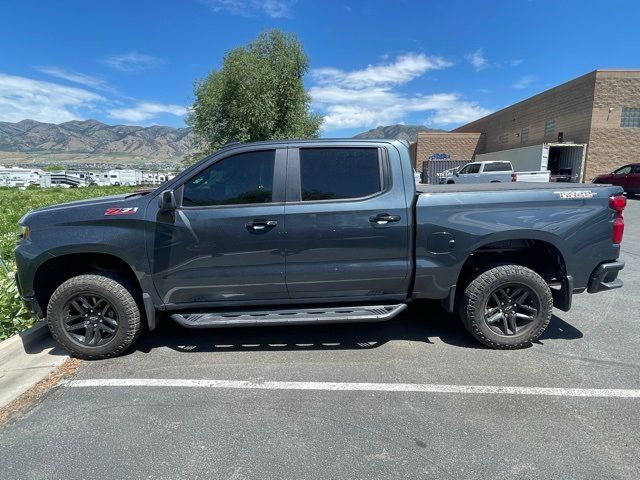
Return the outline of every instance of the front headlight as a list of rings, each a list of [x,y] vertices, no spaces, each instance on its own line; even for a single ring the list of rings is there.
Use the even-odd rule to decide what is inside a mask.
[[[19,236],[19,239],[28,239],[30,235],[30,229],[28,226],[24,225],[20,225],[20,229],[21,229]]]

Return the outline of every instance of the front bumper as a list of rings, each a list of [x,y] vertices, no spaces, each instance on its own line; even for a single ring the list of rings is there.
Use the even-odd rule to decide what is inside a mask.
[[[623,269],[625,265],[623,261],[613,261],[600,264],[591,274],[587,289],[587,293],[594,293],[623,287],[623,282],[617,277],[619,271]]]

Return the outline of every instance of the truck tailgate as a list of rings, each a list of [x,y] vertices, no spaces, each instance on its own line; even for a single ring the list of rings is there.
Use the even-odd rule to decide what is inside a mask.
[[[538,183],[543,182],[549,182],[551,172],[547,170],[548,171],[534,171],[514,172],[516,182],[534,182]]]

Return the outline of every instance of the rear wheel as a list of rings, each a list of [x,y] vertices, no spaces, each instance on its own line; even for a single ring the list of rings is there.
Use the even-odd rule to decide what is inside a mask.
[[[57,288],[50,299],[47,312],[49,326],[53,336],[61,345],[75,357],[86,359],[101,359],[119,355],[135,342],[141,333],[140,308],[123,280],[99,274],[87,274],[71,278]]]
[[[527,347],[541,335],[548,325],[552,314],[553,302],[550,289],[544,279],[531,269],[516,264],[495,267],[480,274],[465,289],[461,315],[463,323],[469,332],[482,343],[495,349],[514,349]]]

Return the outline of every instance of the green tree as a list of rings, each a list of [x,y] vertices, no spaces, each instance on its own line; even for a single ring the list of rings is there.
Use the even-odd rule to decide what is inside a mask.
[[[277,30],[262,32],[251,44],[231,50],[225,55],[222,68],[211,72],[204,79],[197,81],[194,89],[195,99],[186,122],[193,128],[200,154],[187,159],[188,164],[202,155],[214,151],[230,141],[242,142],[292,138],[313,138],[318,136],[322,117],[310,112],[310,97],[304,87],[303,77],[309,68],[308,58],[296,36]]]
[[[44,171],[51,172],[57,171],[61,171],[65,170],[65,167],[61,165],[49,165],[44,168]]]

